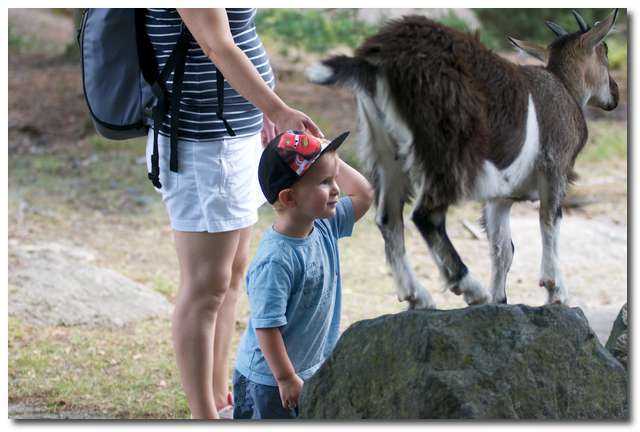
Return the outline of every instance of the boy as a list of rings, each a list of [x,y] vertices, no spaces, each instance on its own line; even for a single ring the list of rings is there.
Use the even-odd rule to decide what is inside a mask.
[[[338,340],[341,303],[341,288],[337,239],[351,235],[353,224],[365,214],[372,202],[373,193],[369,184],[362,175],[339,159],[336,150],[349,134],[344,133],[331,142],[292,130],[278,136],[266,146],[260,161],[258,176],[265,196],[276,211],[276,221],[264,235],[247,275],[247,287],[251,312],[251,317],[238,349],[234,379],[234,418],[296,418],[298,413],[297,404],[304,381],[312,376],[331,352]],[[341,188],[347,196],[339,198]]]

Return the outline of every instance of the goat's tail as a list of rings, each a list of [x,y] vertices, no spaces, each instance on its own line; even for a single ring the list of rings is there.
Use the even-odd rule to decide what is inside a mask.
[[[371,90],[375,85],[375,80],[377,67],[369,62],[359,57],[352,57],[341,55],[329,58],[312,65],[305,70],[305,76],[311,82],[322,85],[334,85],[347,87],[351,87],[357,89]]]

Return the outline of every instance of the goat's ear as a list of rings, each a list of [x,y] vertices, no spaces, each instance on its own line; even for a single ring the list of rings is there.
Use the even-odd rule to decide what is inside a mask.
[[[610,33],[613,28],[618,13],[618,9],[615,9],[614,11],[606,20],[596,23],[591,30],[583,34],[581,38],[583,46],[588,49],[592,49],[604,40],[606,36]]]
[[[540,60],[546,64],[548,59],[548,50],[544,47],[534,43],[515,39],[508,36],[509,41],[518,49],[523,51],[528,54]]]

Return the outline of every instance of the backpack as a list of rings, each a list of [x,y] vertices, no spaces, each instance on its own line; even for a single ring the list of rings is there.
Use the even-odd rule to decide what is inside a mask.
[[[108,139],[123,140],[147,135],[149,127],[154,128],[154,141],[151,159],[151,172],[147,175],[157,189],[162,187],[159,178],[158,135],[165,113],[171,111],[170,136],[170,170],[178,173],[177,134],[182,83],[189,42],[194,39],[183,23],[181,33],[163,69],[159,72],[153,48],[145,28],[145,9],[108,8],[96,9],[84,9],[78,36],[78,42],[80,47],[83,90],[92,120],[98,134]],[[216,74],[218,102],[217,116],[223,123],[229,134],[235,137],[235,133],[223,116],[224,92],[224,77],[217,67]],[[172,93],[167,92],[165,83],[174,71]]]

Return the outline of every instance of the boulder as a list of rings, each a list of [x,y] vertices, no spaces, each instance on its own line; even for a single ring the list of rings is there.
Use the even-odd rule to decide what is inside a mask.
[[[119,326],[135,321],[158,316],[168,316],[172,308],[171,303],[161,294],[110,269],[99,267],[92,263],[95,255],[92,251],[75,246],[59,243],[44,243],[25,245],[12,240],[9,244],[9,314],[36,325],[79,325],[83,324],[96,325]]]
[[[628,363],[628,330],[627,307],[626,302],[622,307],[614,323],[610,334],[605,346],[626,368]]]
[[[446,311],[410,311],[355,323],[344,332],[332,354],[314,376],[305,383],[300,401],[301,419],[554,419],[558,420],[623,419],[628,418],[627,377],[624,367],[601,345],[580,309],[557,305],[534,307],[519,305],[484,305]]]

